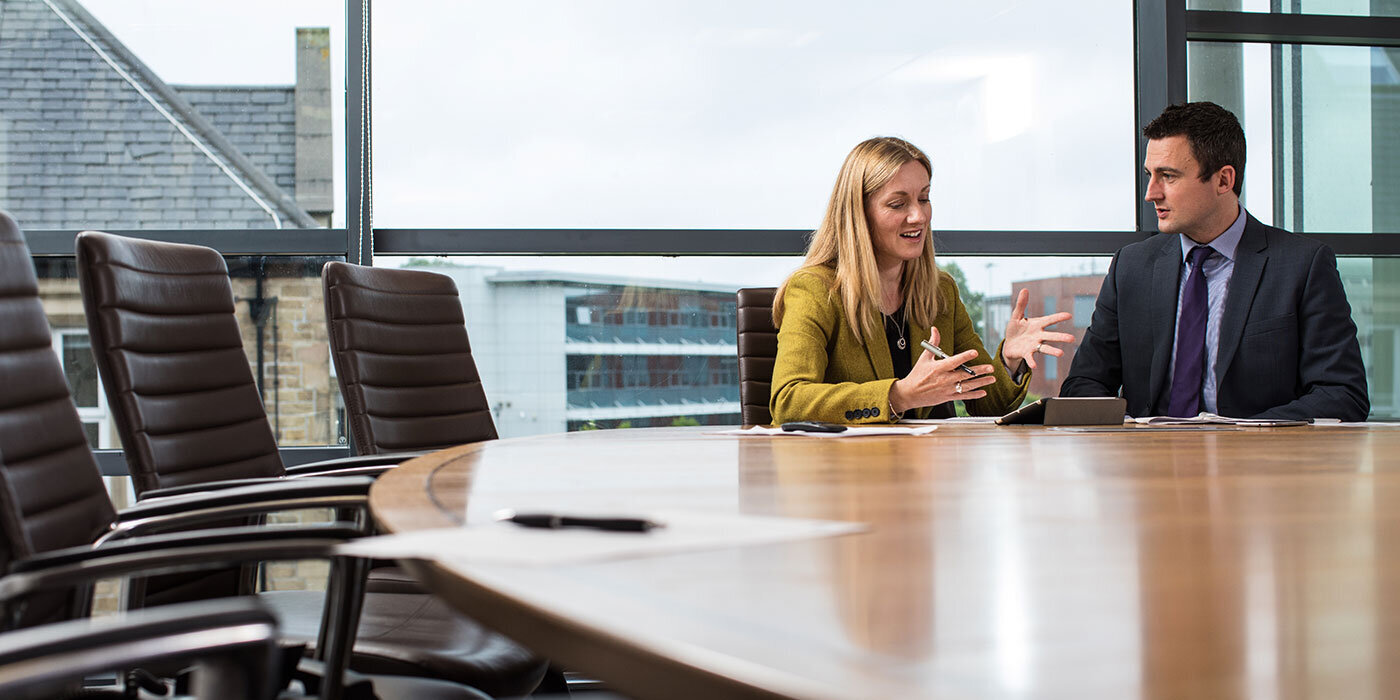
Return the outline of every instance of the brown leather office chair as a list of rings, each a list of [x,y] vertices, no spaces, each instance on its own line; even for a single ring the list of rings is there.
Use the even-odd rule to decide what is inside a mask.
[[[771,383],[777,350],[777,330],[772,323],[772,306],[777,288],[741,288],[737,293],[737,341],[742,421],[746,425],[766,425],[771,423],[770,403]]]
[[[323,268],[322,275],[329,339],[355,448],[361,454],[432,449],[497,438],[497,433],[472,353],[456,285],[450,277],[424,271],[367,267],[330,261]]]
[[[360,606],[383,627],[403,616],[404,610],[433,612],[409,595],[363,594],[364,567],[334,553],[333,548],[361,530],[334,525],[208,530],[209,526],[227,518],[299,507],[357,504],[362,509],[371,480],[367,477],[286,480],[211,493],[154,500],[118,512],[112,507],[53,346],[32,262],[20,229],[9,216],[0,212],[0,388],[0,523],[0,589],[0,628],[16,629],[87,616],[90,599],[86,589],[96,579],[131,574],[160,575],[157,579],[145,578],[147,595],[134,601],[147,605],[238,593],[238,578],[198,576],[194,566],[222,570],[263,561],[331,558],[330,596],[306,591],[280,591],[259,597],[277,611],[288,637],[319,642],[322,658],[340,659],[327,669],[343,668],[349,629],[337,632],[335,625],[350,626]],[[385,685],[398,687],[397,697],[477,697],[460,686],[396,678]],[[398,641],[412,656],[432,638],[401,641],[386,633],[370,650]],[[465,647],[491,637],[472,625],[456,641]],[[156,538],[130,540],[129,536],[163,532]]]
[[[94,353],[137,490],[196,484],[206,481],[280,476],[285,472],[241,342],[226,265],[219,252],[205,247],[148,241],[86,231],[77,237],[78,270]],[[436,677],[477,687],[496,696],[529,693],[543,677],[547,664],[522,647],[460,615],[433,596],[407,590],[393,573],[368,585],[376,597],[365,602],[350,668],[365,673]],[[294,629],[308,620],[284,618],[284,626]]]

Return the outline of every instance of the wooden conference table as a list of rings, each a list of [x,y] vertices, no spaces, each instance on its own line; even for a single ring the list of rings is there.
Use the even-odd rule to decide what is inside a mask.
[[[595,675],[620,692],[640,698],[792,697],[797,698],[1091,698],[1400,697],[1400,428],[1305,427],[1199,432],[1078,433],[1054,428],[945,425],[931,435],[840,439],[723,437],[695,428],[598,431],[502,440],[450,449],[414,460],[380,478],[370,497],[374,516],[392,532],[487,522],[498,508],[621,513],[664,508],[856,521],[870,525],[863,534],[567,566],[519,567],[474,563],[465,557],[405,564],[454,605],[570,668]]]

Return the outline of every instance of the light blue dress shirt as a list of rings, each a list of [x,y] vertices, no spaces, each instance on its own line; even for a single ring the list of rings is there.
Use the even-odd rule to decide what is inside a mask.
[[[1203,263],[1207,284],[1208,311],[1206,325],[1205,352],[1205,366],[1211,369],[1204,373],[1202,395],[1205,411],[1217,413],[1217,364],[1220,330],[1228,285],[1233,273],[1236,251],[1247,220],[1246,213],[1242,205],[1236,219],[1227,230],[1207,245],[1217,252]],[[1182,298],[1192,267],[1187,261],[1187,255],[1197,244],[1187,236],[1179,234],[1183,268],[1179,281],[1172,361],[1169,365],[1167,386],[1170,387],[1175,365],[1177,335],[1179,331]]]

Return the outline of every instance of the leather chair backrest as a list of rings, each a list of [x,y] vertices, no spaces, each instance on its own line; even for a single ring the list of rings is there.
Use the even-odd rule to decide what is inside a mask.
[[[365,267],[332,261],[324,266],[322,273],[327,322],[332,353],[356,451],[365,454],[431,449],[497,438],[497,433],[472,353],[457,288],[451,277],[424,271]]]
[[[741,288],[737,293],[737,340],[742,422],[746,425],[766,425],[771,423],[770,403],[771,381],[777,350],[777,330],[772,323],[772,307],[777,288]]]
[[[32,260],[20,230],[12,218],[0,211],[0,571],[6,570],[11,559],[21,559],[46,551],[89,543],[112,525],[116,515],[102,481],[58,359],[53,350],[51,330],[42,305]],[[67,595],[31,600],[21,625],[60,619]]]
[[[206,247],[149,241],[85,231],[77,237],[76,248],[80,286],[96,361],[137,494],[149,489],[228,479],[281,476],[285,471],[246,355],[235,313],[235,301],[225,262],[219,252]]]

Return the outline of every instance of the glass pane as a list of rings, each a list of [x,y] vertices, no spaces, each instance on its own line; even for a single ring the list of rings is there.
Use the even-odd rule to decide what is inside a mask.
[[[1096,302],[1096,296],[1091,294],[1075,294],[1073,304],[1074,304],[1072,312],[1074,316],[1073,323],[1076,327],[1088,327]]]
[[[281,446],[346,444],[337,409],[341,407],[338,384],[331,370],[319,273],[327,257],[259,256],[227,258],[236,304],[236,315],[254,379],[261,383],[263,401],[278,441]],[[97,407],[97,373],[89,358],[85,363],[79,348],[87,349],[88,335],[72,258],[35,258],[41,298],[53,329],[63,337],[63,359],[79,405]],[[103,401],[102,408],[83,409],[83,419],[96,427],[96,447],[120,447],[116,429]]]
[[[376,265],[423,269],[452,276],[459,288],[475,357],[502,437],[594,428],[739,423],[734,293],[741,287],[778,285],[801,261],[794,257],[760,258],[510,257],[395,258],[379,256]],[[975,324],[982,329],[984,317],[993,319],[991,332],[982,333],[992,347],[999,342],[1016,292],[1027,287],[1035,300],[1070,310],[1075,294],[1096,295],[1108,258],[944,258],[939,263],[960,282],[962,299]],[[1063,372],[1037,377],[1031,390],[1041,396],[1057,392]]]
[[[1400,130],[1394,126],[1400,121],[1400,49],[1387,48],[1190,42],[1188,49],[1190,99],[1216,101],[1240,116],[1251,146],[1244,181],[1244,204],[1258,219],[1295,232],[1341,233],[1400,232]]]
[[[1358,329],[1358,337],[1366,366],[1373,418],[1392,419],[1400,418],[1400,350],[1400,258],[1344,258],[1339,261],[1339,268]]]
[[[82,427],[90,446],[96,447],[99,439],[100,429],[99,424],[95,422],[83,422]]]
[[[327,225],[343,195],[337,195],[343,137],[343,4],[330,0],[303,2],[190,3],[183,0],[85,0],[80,7],[73,3],[9,2],[0,4],[0,204],[26,229],[310,228]]]
[[[1187,0],[1187,10],[1215,10],[1272,13],[1391,17],[1400,16],[1400,3],[1395,0]]]
[[[947,256],[939,258],[939,265],[959,280],[964,303],[987,348],[994,353],[1002,339],[1016,299],[1022,289],[1029,289],[1030,301],[1027,314],[1038,315],[1067,311],[1073,314],[1072,320],[1054,327],[1058,331],[1075,335],[1075,342],[1059,345],[1066,353],[1032,376],[1028,400],[1056,395],[1092,316],[1093,306],[1110,262],[1109,257],[982,257]]]
[[[816,226],[842,160],[854,143],[877,134],[902,135],[928,152],[934,162],[934,226],[947,229],[1042,230],[1132,230],[1135,225],[1132,116],[1134,108],[1132,2],[1088,0],[1067,15],[1057,3],[963,3],[885,2],[853,9],[847,2],[549,2],[517,3],[416,0],[376,4],[373,18],[375,134],[373,200],[377,224],[394,227],[555,227],[811,229]],[[423,89],[445,70],[451,72],[450,88]]]
[[[75,404],[80,407],[98,407],[99,384],[89,336],[84,333],[61,333],[62,353],[62,364]]]

